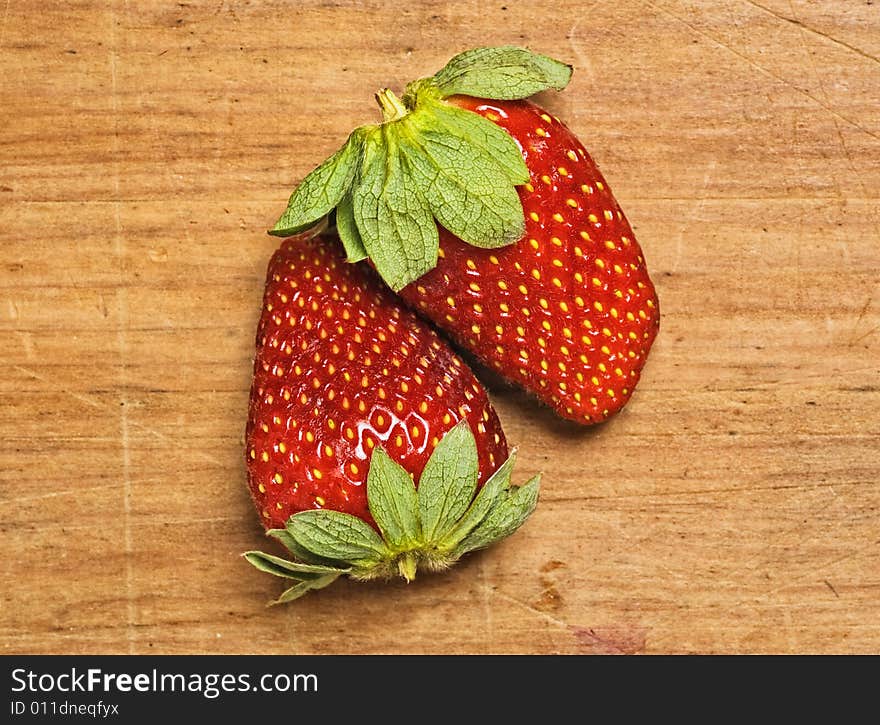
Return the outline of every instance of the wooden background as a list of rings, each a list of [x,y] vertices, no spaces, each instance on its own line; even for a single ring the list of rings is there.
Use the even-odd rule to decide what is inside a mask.
[[[608,1],[380,2],[0,0],[0,529],[0,643],[6,653],[601,653],[880,652],[880,21],[880,4],[853,0]],[[577,70],[568,91],[539,99],[574,128],[600,164],[636,230],[661,296],[662,329],[641,383],[626,411],[594,431],[574,431],[508,390],[493,394],[510,440],[520,446],[519,478],[546,471],[539,509],[519,534],[443,576],[426,576],[411,584],[359,585],[345,580],[290,607],[265,608],[281,585],[247,566],[238,553],[265,543],[244,485],[243,436],[253,343],[266,263],[277,242],[265,234],[297,181],[338,146],[352,126],[379,118],[372,91],[436,71],[453,54],[473,45],[521,43],[571,62]]]

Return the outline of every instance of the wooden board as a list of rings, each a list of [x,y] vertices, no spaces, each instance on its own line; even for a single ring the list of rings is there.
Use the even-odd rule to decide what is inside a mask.
[[[880,4],[795,0],[431,3],[225,1],[163,2],[6,0],[0,4],[0,513],[0,642],[7,653],[493,653],[880,652],[880,49]],[[600,428],[577,433],[508,390],[493,395],[510,441],[520,447],[519,477],[546,471],[539,509],[519,534],[442,576],[425,576],[412,584],[358,585],[345,581],[289,607],[264,608],[280,585],[248,567],[238,553],[265,543],[245,488],[242,448],[253,341],[265,266],[276,242],[265,234],[297,181],[338,146],[353,126],[377,119],[371,92],[434,72],[454,53],[478,44],[522,43],[575,64],[570,89],[540,100],[573,127],[600,164],[634,226],[662,298],[662,329],[641,383],[625,412]]]

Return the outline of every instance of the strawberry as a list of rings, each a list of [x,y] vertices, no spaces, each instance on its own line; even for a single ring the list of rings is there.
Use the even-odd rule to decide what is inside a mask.
[[[287,601],[328,583],[344,572],[363,579],[399,572],[410,580],[420,564],[433,569],[446,567],[467,551],[484,546],[517,528],[534,507],[538,481],[518,489],[508,489],[510,461],[506,439],[486,393],[463,362],[433,330],[402,305],[366,264],[347,264],[336,239],[327,235],[288,239],[270,260],[260,322],[246,435],[246,458],[250,490],[265,529],[286,544],[298,560],[290,562],[258,551],[245,555],[257,568],[298,581],[280,600]]]
[[[605,420],[625,405],[636,385],[659,326],[658,300],[637,241],[609,186],[582,144],[565,125],[529,101],[495,102],[456,95],[449,102],[480,114],[505,129],[521,147],[531,178],[518,190],[525,213],[525,235],[515,244],[494,250],[474,249],[441,227],[438,265],[400,292],[404,300],[417,308],[477,358],[536,395],[564,417],[587,424]]]
[[[271,233],[281,236],[302,232],[334,210],[335,223],[350,262],[368,259],[388,285],[477,359],[547,403],[561,416],[585,424],[601,422],[619,411],[631,397],[659,328],[659,304],[639,244],[601,173],[581,143],[563,123],[524,98],[547,88],[563,89],[570,77],[571,67],[518,47],[477,48],[454,57],[438,74],[409,84],[401,100],[386,88],[376,95],[385,116],[381,124],[358,127],[341,149],[302,181]]]

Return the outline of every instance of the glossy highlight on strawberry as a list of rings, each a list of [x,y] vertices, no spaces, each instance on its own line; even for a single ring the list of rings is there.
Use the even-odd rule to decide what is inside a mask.
[[[563,123],[529,101],[492,101],[457,95],[447,101],[479,114],[508,131],[519,146],[529,170],[529,181],[518,188],[525,213],[526,234],[516,244],[496,249],[482,249],[466,244],[441,227],[438,266],[402,290],[401,296],[484,363],[537,396],[564,417],[583,423],[601,422],[616,413],[630,399],[659,327],[659,303],[640,247],[627,220],[595,163],[577,138]]]
[[[373,452],[378,446],[417,479],[439,440],[460,421],[466,420],[477,440],[480,485],[508,458],[507,442],[485,391],[459,357],[423,322],[401,304],[366,264],[347,264],[338,241],[331,234],[313,238],[296,237],[284,242],[272,258],[268,268],[263,311],[258,327],[254,375],[246,431],[246,458],[250,490],[265,529],[282,528],[292,514],[316,508],[346,512],[372,523],[364,484]]]

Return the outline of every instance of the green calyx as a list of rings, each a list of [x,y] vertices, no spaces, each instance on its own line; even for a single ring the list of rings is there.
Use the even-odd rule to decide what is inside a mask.
[[[273,604],[294,600],[313,589],[323,588],[345,573],[358,581],[399,576],[411,582],[420,568],[435,571],[446,569],[468,552],[487,547],[511,534],[523,524],[536,506],[540,476],[536,476],[520,487],[510,487],[514,452],[477,492],[478,457],[474,436],[464,420],[446,434],[428,460],[417,488],[410,474],[379,448],[374,450],[367,479],[368,506],[379,532],[357,516],[331,510],[306,510],[290,517],[284,529],[270,530],[267,534],[282,542],[294,557],[290,560],[253,550],[243,555],[257,569],[295,582]]]
[[[548,88],[563,89],[570,79],[571,66],[516,46],[477,48],[457,55],[436,75],[409,83],[401,99],[386,88],[375,94],[383,114],[382,124],[361,126],[353,131],[343,147],[308,175],[292,193],[287,208],[269,233],[284,238],[308,229],[335,210],[336,226],[350,263],[370,258],[386,283],[396,292],[437,265],[439,224],[469,244],[489,249],[514,244],[524,233],[524,213],[515,187],[528,182],[529,175],[519,147],[504,130],[477,114],[447,103],[444,99],[459,94],[498,100],[521,99]]]

